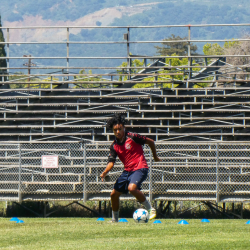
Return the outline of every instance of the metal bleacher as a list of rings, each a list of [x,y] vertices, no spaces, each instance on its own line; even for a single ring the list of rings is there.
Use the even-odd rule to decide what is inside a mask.
[[[0,150],[0,199],[14,201],[39,200],[43,201],[58,200],[109,200],[114,182],[123,169],[121,162],[117,161],[110,174],[111,179],[107,182],[101,182],[100,174],[106,166],[109,143],[60,142],[48,143],[2,144]],[[249,183],[250,179],[249,172],[250,168],[249,161],[250,144],[237,142],[199,142],[195,143],[171,142],[160,143],[156,142],[158,154],[162,161],[157,163],[153,161],[148,147],[144,148],[145,155],[150,167],[149,176],[142,186],[142,190],[150,200],[183,200],[225,202],[249,202]],[[41,163],[41,157],[45,156],[58,155],[58,168],[42,168]],[[123,195],[121,199],[135,199],[130,195]]]
[[[58,73],[44,73],[45,69],[54,69],[55,65],[32,68],[36,73],[26,76],[19,73],[10,73],[16,68],[11,66],[11,60],[22,59],[11,54],[10,46],[7,46],[7,68],[1,68],[5,72],[2,76],[0,96],[0,200],[108,200],[115,180],[124,167],[118,161],[111,173],[111,182],[102,183],[99,176],[105,167],[110,144],[114,138],[112,131],[106,131],[106,121],[115,113],[123,113],[127,121],[126,129],[154,138],[162,163],[153,163],[149,150],[145,147],[145,153],[151,168],[150,176],[143,184],[142,190],[152,200],[195,200],[224,201],[249,201],[249,159],[250,95],[248,65],[234,65],[227,63],[227,55],[220,56],[214,55],[209,56],[187,55],[188,65],[172,66],[171,61],[179,56],[140,56],[132,55],[128,48],[134,43],[141,43],[128,36],[125,42],[127,56],[120,59],[127,61],[127,66],[97,66],[102,57],[94,58],[97,62],[95,67],[70,66],[68,61],[91,59],[83,57],[70,57],[68,49],[65,59],[68,66],[57,67]],[[41,159],[42,155],[59,155],[59,167],[54,169],[45,169],[41,167]],[[135,58],[145,62],[143,66],[133,67],[132,62]],[[70,72],[83,68],[97,71],[88,73]],[[133,27],[124,27],[128,34]],[[69,49],[71,43],[68,39],[65,43]],[[40,57],[29,57],[33,60],[44,58]],[[3,42],[8,45],[13,43],[9,40]],[[124,196],[123,199],[131,199],[131,196]],[[2,27],[8,32],[12,28]],[[146,65],[146,59],[152,63]],[[187,42],[193,42],[190,37]],[[115,73],[109,72],[116,69]]]

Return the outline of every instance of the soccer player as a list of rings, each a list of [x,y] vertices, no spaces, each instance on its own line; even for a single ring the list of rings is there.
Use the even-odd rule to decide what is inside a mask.
[[[112,168],[113,168],[117,155],[121,161],[124,165],[124,170],[117,180],[111,193],[112,215],[112,222],[118,222],[119,214],[119,198],[121,194],[130,192],[149,212],[149,219],[152,219],[156,217],[156,211],[151,205],[140,190],[142,182],[147,178],[148,170],[148,166],[144,154],[143,150],[142,145],[146,144],[150,147],[153,154],[154,160],[157,162],[162,161],[158,158],[155,147],[154,140],[137,134],[126,131],[125,126],[125,117],[120,114],[115,114],[112,118],[107,121],[107,128],[113,130],[115,137],[115,141],[111,144],[107,167],[100,176],[104,182],[105,177]]]

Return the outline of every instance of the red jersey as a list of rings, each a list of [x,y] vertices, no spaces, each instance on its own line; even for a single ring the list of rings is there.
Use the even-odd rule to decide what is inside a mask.
[[[132,133],[126,131],[125,134],[125,141],[122,143],[120,143],[116,140],[111,144],[110,149],[110,153],[109,157],[108,162],[113,162],[115,163],[117,155],[121,161],[124,165],[124,169],[127,171],[131,172],[142,168],[148,168],[148,167],[144,154],[143,150],[142,145],[144,145],[147,138],[138,134]]]

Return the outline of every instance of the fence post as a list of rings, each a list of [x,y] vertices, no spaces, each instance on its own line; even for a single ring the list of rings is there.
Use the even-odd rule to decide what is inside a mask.
[[[149,185],[149,200],[151,204],[152,200],[152,154],[151,150],[149,150],[150,152],[150,161],[149,176],[149,180],[150,178]]]
[[[86,145],[84,142],[84,175],[83,190],[83,202],[86,202],[87,200],[86,185]]]
[[[22,192],[21,187],[21,170],[22,166],[21,161],[21,144],[19,144],[19,180],[18,195],[18,202],[21,203],[22,199],[22,195],[21,190]]]
[[[9,60],[10,55],[9,40],[10,35],[9,28],[7,28],[7,69],[8,81],[9,79],[9,62],[10,58]]]
[[[67,27],[67,74],[69,71],[69,33],[70,35],[69,31],[69,27]]]
[[[127,71],[128,75],[127,80],[130,80],[131,78],[131,68],[132,62],[130,56],[130,45],[129,40],[130,42],[130,29],[131,28],[127,27],[127,33],[124,34],[124,39],[127,40]]]
[[[220,199],[219,198],[219,150],[218,143],[216,143],[216,202],[218,203]]]
[[[192,66],[191,49],[191,41],[190,43],[191,37],[191,25],[188,25],[188,41],[189,39],[188,46],[188,65],[189,75],[189,79],[187,80],[190,80],[192,76],[192,70],[191,66]],[[188,85],[187,87],[189,87]]]

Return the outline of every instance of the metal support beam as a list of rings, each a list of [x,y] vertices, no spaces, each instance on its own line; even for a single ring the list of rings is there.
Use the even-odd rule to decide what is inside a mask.
[[[220,213],[231,219],[233,217],[231,216],[227,213],[225,213],[219,209],[217,208],[222,208],[218,206],[213,204],[212,203],[207,201],[203,201],[202,203],[203,203],[210,208],[212,212],[215,211]]]

